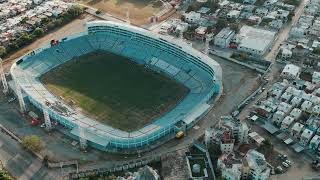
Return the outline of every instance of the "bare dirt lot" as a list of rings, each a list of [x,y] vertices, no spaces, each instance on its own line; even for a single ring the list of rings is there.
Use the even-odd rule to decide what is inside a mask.
[[[127,11],[129,11],[129,13],[130,21],[134,24],[141,25],[147,23],[150,17],[160,11],[162,3],[160,1],[148,0],[83,0],[82,2],[86,5],[97,9],[101,11],[105,12],[121,19],[127,19]]]

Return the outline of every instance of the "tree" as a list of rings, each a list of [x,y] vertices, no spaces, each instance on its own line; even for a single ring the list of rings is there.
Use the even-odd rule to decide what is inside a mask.
[[[38,27],[34,30],[35,37],[36,36],[38,37],[44,34],[44,30],[42,28]]]
[[[267,140],[264,140],[260,146],[258,147],[257,151],[258,151],[266,156],[270,155],[272,153],[273,149],[273,145],[269,139],[265,139]]]
[[[229,28],[233,30],[237,33],[238,33],[240,29],[240,27],[238,23],[233,23],[229,25],[231,27]]]
[[[1,170],[0,173],[0,180],[13,180],[13,179],[9,174],[7,171],[3,170]]]
[[[7,51],[6,52],[6,47],[2,46],[0,46],[0,57],[4,57],[2,56],[5,55]]]
[[[45,143],[41,140],[41,138],[35,135],[30,135],[32,136],[26,136],[22,138],[22,146],[25,148],[34,152],[38,152],[42,151],[45,147]]]
[[[227,24],[226,20],[222,19],[218,19],[217,23],[216,24],[217,29],[222,29],[226,27],[227,25]]]
[[[28,34],[24,34],[19,38],[21,39],[21,43],[23,44],[27,44],[31,42],[33,39],[34,38],[30,35]]]
[[[68,9],[68,13],[74,17],[75,17],[81,14],[82,12],[83,14],[84,8],[82,6],[78,5],[73,5]]]
[[[55,28],[55,22],[52,22],[52,21],[48,23],[47,26],[48,29],[51,30]]]

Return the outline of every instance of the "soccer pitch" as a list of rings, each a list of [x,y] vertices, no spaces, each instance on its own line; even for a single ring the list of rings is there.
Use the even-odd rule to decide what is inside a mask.
[[[75,58],[59,66],[43,75],[40,79],[52,93],[63,98],[66,103],[75,102],[75,106],[88,116],[115,128],[126,131],[133,131],[141,128],[172,109],[188,94],[189,90],[183,85],[163,75],[146,68],[124,57],[107,52],[101,51],[91,53]]]

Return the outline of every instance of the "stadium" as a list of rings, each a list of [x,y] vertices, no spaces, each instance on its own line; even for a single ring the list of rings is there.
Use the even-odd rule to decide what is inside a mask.
[[[76,139],[85,139],[88,145],[104,151],[120,152],[135,149],[144,149],[160,141],[165,141],[173,137],[177,132],[184,131],[192,127],[212,108],[214,100],[219,96],[222,90],[222,73],[220,65],[212,59],[183,42],[166,37],[135,26],[107,21],[93,21],[85,23],[86,28],[84,32],[57,40],[53,40],[45,46],[35,50],[18,59],[11,68],[10,72],[13,79],[15,88],[12,88],[19,98],[19,92],[25,102],[31,103],[41,111],[45,108],[51,118],[70,130],[70,135]],[[82,85],[75,87],[75,82]],[[77,70],[82,70],[76,74]]]

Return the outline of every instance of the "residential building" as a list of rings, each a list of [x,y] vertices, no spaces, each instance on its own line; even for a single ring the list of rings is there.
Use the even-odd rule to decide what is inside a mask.
[[[241,178],[242,161],[239,159],[237,159],[233,153],[228,153],[230,154],[224,154],[219,157],[217,163],[217,165],[221,172],[222,176],[223,177],[229,180],[240,180]]]
[[[259,179],[263,180],[267,180],[269,178],[271,169],[268,166],[265,158],[264,155],[255,150],[249,150],[245,157],[246,160],[250,169],[249,178],[257,180]]]
[[[300,123],[297,122],[292,126],[290,134],[297,139],[300,139],[301,134],[303,131],[304,125]]]
[[[309,144],[309,148],[317,152],[319,151],[320,140],[320,136],[319,135],[315,135],[311,140]]]
[[[313,72],[312,79],[312,83],[318,85],[320,84],[320,72],[315,72],[317,71]]]
[[[302,111],[300,109],[296,108],[295,108],[291,111],[290,116],[293,118],[295,119],[293,120],[297,120],[295,121],[299,120],[302,114]]]
[[[228,27],[229,28],[223,28],[214,38],[214,44],[219,47],[225,48],[228,47],[231,41],[235,34],[235,32]]]
[[[312,138],[314,134],[314,131],[313,131],[309,129],[305,129],[301,135],[300,141],[300,145],[301,144],[305,146],[307,146],[309,142]]]
[[[201,14],[193,11],[192,11],[188,13],[186,13],[184,14],[185,20],[186,22],[194,24],[200,23],[199,22],[201,18]]]
[[[299,77],[301,69],[300,67],[293,64],[287,64],[284,68],[281,74],[282,77],[288,79],[295,79]]]
[[[286,116],[282,122],[281,125],[280,129],[282,130],[286,130],[290,128],[289,127],[293,124],[294,120],[295,119],[289,116]]]
[[[277,125],[280,125],[284,118],[286,116],[284,112],[278,110],[278,111],[275,112],[272,119],[272,122]]]
[[[235,140],[232,138],[231,133],[230,131],[225,131],[223,134],[222,139],[221,137],[220,148],[221,152],[227,154],[233,152],[234,144]]]

